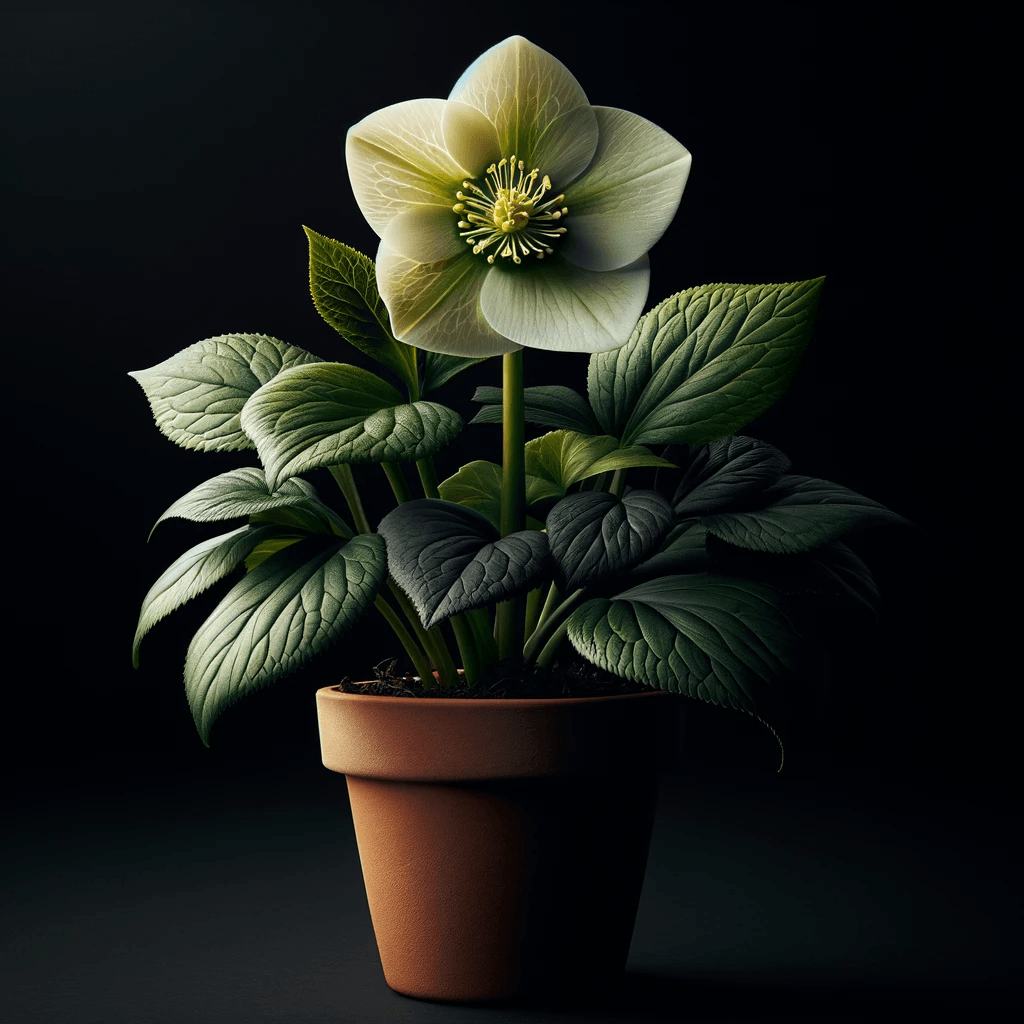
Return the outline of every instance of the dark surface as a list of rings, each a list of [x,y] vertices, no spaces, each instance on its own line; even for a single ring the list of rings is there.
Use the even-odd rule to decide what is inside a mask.
[[[18,819],[2,865],[10,890],[3,955],[5,1019],[14,1022],[101,1024],[374,1024],[386,1022],[535,1022],[760,1021],[989,1020],[1018,1005],[1018,910],[1010,897],[1020,855],[1011,845],[1012,809],[896,790],[870,806],[842,791],[824,798],[800,786],[716,787],[670,778],[664,785],[625,983],[617,997],[563,1008],[476,1008],[443,1006],[407,999],[387,989],[376,956],[343,780],[320,769],[268,787],[259,801],[240,781],[197,794],[171,784],[157,785],[130,807],[111,793],[73,804],[63,801]]]
[[[1018,403],[1003,398],[1020,336],[1010,295],[997,280],[1012,195],[999,165],[1011,120],[999,41],[1016,37],[981,9],[948,18],[888,5],[703,5],[622,8],[458,6],[446,14],[408,4],[206,11],[159,7],[49,12],[0,18],[5,260],[3,419],[6,676],[3,703],[7,901],[0,1014],[4,1021],[87,1024],[565,1020],[778,1021],[996,1019],[1018,960],[1019,858],[1008,824],[1019,810],[1019,718],[1008,711],[1016,678],[1015,523],[1009,497],[1018,461],[1009,448]],[[651,304],[694,284],[828,278],[811,346],[787,394],[745,431],[785,450],[795,471],[839,482],[877,499],[917,524],[858,541],[887,602],[878,626],[861,625],[837,655],[831,687],[814,693],[777,777],[775,741],[750,717],[694,704],[659,821],[623,1002],[556,1014],[430,1007],[389,993],[378,969],[341,785],[318,766],[313,691],[400,652],[377,625],[359,625],[321,662],[227,710],[205,750],[194,730],[180,683],[186,645],[217,597],[202,597],[147,636],[138,673],[128,653],[140,600],[165,566],[212,529],[173,521],[145,540],[159,513],[192,486],[253,457],[188,453],[161,438],[129,370],[152,365],[199,339],[233,331],[267,332],[330,359],[352,359],[309,301],[304,224],[372,254],[377,243],[350,194],[341,145],[348,126],[381,106],[422,95],[444,95],[471,59],[511,32],[521,32],[569,65],[593,101],[637,111],[676,135],[695,156],[678,218],[652,253]],[[525,383],[586,386],[586,358],[528,353]],[[439,459],[442,478],[468,458],[497,457],[495,428],[472,427]],[[490,362],[457,378],[441,397],[469,419],[474,387],[499,382]]]

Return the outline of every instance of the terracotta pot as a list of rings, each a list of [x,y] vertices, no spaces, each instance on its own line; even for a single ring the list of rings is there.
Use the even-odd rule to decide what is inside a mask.
[[[565,699],[453,699],[352,695],[327,687],[316,692],[324,765],[345,774],[370,911],[386,982],[396,992],[422,999],[449,1002],[555,999],[606,986],[621,976],[627,958],[649,847],[661,757],[669,745],[674,716],[665,714],[671,695],[660,691],[624,696]]]

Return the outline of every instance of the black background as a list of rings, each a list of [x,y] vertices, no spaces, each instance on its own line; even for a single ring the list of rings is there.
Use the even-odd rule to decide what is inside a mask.
[[[1002,663],[1013,602],[995,583],[1009,573],[993,513],[1007,501],[996,468],[1005,406],[995,389],[1012,368],[993,247],[1006,201],[991,162],[999,153],[997,60],[986,47],[1001,31],[982,17],[948,23],[884,5],[756,6],[515,7],[461,4],[446,10],[399,4],[324,13],[302,7],[43,14],[3,18],[5,288],[5,603],[8,654],[4,706],[11,820],[31,830],[60,810],[91,828],[98,864],[118,845],[109,822],[166,821],[174,808],[257,806],[272,793],[297,803],[333,782],[319,765],[312,691],[344,674],[366,679],[390,642],[371,619],[340,641],[329,657],[227,710],[207,751],[195,733],[180,681],[186,643],[216,598],[203,598],[158,626],[143,644],[141,670],[132,671],[129,650],[140,600],[163,567],[213,529],[172,520],[145,543],[151,523],[176,497],[211,475],[252,461],[254,454],[204,455],[176,448],[156,431],[140,388],[126,376],[202,338],[235,331],[268,333],[326,357],[369,365],[321,321],[309,298],[304,224],[373,255],[377,241],[352,199],[342,154],[345,130],[374,109],[415,96],[444,96],[469,61],[505,36],[519,31],[566,63],[595,103],[624,107],[655,121],[691,149],[694,165],[677,218],[652,253],[650,304],[692,284],[828,278],[811,346],[786,396],[744,431],[782,447],[798,472],[837,481],[877,499],[915,523],[915,529],[877,531],[860,544],[887,601],[882,620],[839,654],[829,716],[787,750],[787,768],[776,776],[773,741],[747,716],[686,702],[683,747],[674,775],[731,818],[762,800],[787,809],[801,836],[814,833],[803,800],[841,819],[844,807],[934,808],[940,845],[991,851],[999,845],[978,823],[999,821],[1013,792],[1017,743],[1008,694],[1019,671]],[[526,381],[585,387],[586,358],[527,352]],[[441,460],[442,477],[470,457],[498,457],[496,428],[471,427]],[[475,385],[500,382],[494,360],[455,379],[440,397],[469,418]],[[956,817],[981,808],[969,831]]]

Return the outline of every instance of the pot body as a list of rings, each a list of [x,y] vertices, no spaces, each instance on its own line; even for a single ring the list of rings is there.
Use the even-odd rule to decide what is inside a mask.
[[[367,897],[385,977],[391,989],[416,998],[452,1002],[558,999],[607,986],[621,976],[627,957],[646,864],[662,760],[671,742],[666,692],[613,697],[517,700],[377,697],[347,694],[327,687],[316,694],[324,765],[346,776]]]

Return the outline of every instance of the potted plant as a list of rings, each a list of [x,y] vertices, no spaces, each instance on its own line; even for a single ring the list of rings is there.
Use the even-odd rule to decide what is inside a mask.
[[[203,742],[217,717],[234,699],[305,664],[365,617],[385,619],[407,661],[384,666],[377,681],[323,688],[317,694],[324,763],[347,776],[366,884],[386,977],[392,988],[421,998],[466,1001],[563,992],[613,976],[624,967],[646,857],[668,693],[677,693],[747,711],[775,730],[816,647],[812,615],[822,598],[873,608],[877,597],[868,569],[840,538],[863,526],[903,522],[886,508],[839,485],[796,473],[773,445],[736,433],[780,397],[807,343],[823,279],[780,284],[713,284],[681,290],[646,312],[649,250],[675,216],[691,157],[672,136],[634,113],[592,105],[563,64],[519,36],[487,50],[465,73],[447,98],[398,103],[368,116],[347,134],[347,162],[356,201],[381,240],[375,260],[308,228],[311,295],[325,321],[391,378],[260,335],[228,334],[199,341],[154,367],[134,373],[165,436],[200,452],[255,448],[261,465],[218,474],[174,502],[161,517],[245,523],[188,550],[160,577],[143,601],[133,651],[156,622],[210,586],[241,572],[188,647],[185,688]],[[472,432],[486,455],[501,424],[501,462],[480,458],[440,481],[432,458],[465,429],[462,418],[434,396],[465,367],[501,355],[501,386],[478,388]],[[586,395],[565,385],[523,387],[523,356],[529,348],[589,353]],[[393,492],[395,507],[374,524],[363,507],[362,490],[374,476]],[[325,469],[338,485],[344,510],[321,498],[305,475]],[[602,874],[609,862],[619,869],[615,887]]]

